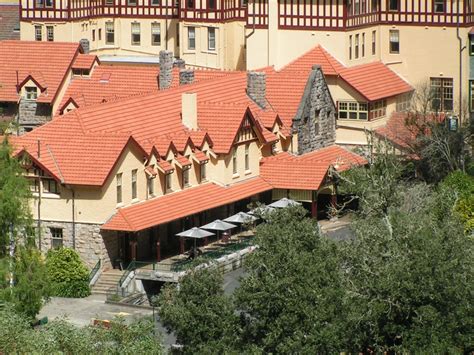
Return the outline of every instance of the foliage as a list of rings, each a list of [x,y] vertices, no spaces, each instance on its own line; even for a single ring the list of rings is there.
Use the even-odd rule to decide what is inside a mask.
[[[48,300],[51,292],[50,285],[44,261],[39,251],[33,248],[24,246],[20,246],[17,250],[14,260],[14,288],[9,288],[7,282],[8,274],[5,267],[0,272],[0,299],[11,304],[15,311],[31,320],[38,314],[44,302]]]
[[[178,287],[174,285],[165,286],[158,299],[160,319],[169,330],[173,330],[177,337],[178,342],[184,346],[184,353],[197,353],[204,352],[215,353],[226,352],[235,347],[235,340],[238,336],[237,317],[234,313],[234,308],[229,298],[225,296],[222,286],[222,277],[217,270],[198,269],[183,277]]]
[[[56,296],[65,297],[74,297],[79,298],[88,296],[90,294],[89,281],[89,274],[88,270],[81,260],[78,253],[72,249],[64,248],[60,248],[55,250],[50,250],[47,255],[46,263],[48,271],[48,276],[52,283],[53,294]]]
[[[344,320],[345,306],[343,302],[342,275],[339,266],[341,262],[337,254],[337,244],[319,235],[315,220],[306,217],[306,210],[301,207],[291,207],[268,214],[266,223],[260,224],[256,231],[256,242],[258,249],[247,258],[246,265],[248,274],[237,291],[237,308],[242,311],[243,329],[242,343],[251,345],[265,353],[336,353],[344,349]]]
[[[30,193],[28,181],[22,175],[22,170],[17,159],[12,156],[12,148],[6,135],[0,145],[0,257],[4,256],[10,237],[10,231],[12,231],[16,240],[20,233],[24,235],[30,233],[31,219],[29,204]]]
[[[455,206],[455,210],[464,225],[466,234],[472,233],[474,230],[474,177],[468,175],[460,171],[455,171],[446,177],[441,184],[441,188],[454,190],[458,195],[458,199]]]
[[[64,320],[54,321],[45,326],[38,329],[31,328],[27,319],[18,314],[9,308],[0,309],[0,353],[33,353],[37,354],[50,353],[83,354],[91,353],[110,354],[162,354],[163,350],[159,338],[154,333],[154,325],[151,319],[143,319],[127,326],[122,319],[115,319],[111,324],[111,328],[107,329],[99,326],[77,327]]]

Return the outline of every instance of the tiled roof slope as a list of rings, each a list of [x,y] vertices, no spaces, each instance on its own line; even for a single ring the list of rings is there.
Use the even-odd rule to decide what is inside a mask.
[[[313,65],[320,65],[322,70],[325,75],[338,75],[340,71],[344,69],[344,65],[326,51],[322,46],[318,45],[293,61],[281,69],[282,72],[291,73],[304,73],[309,74],[310,71]]]
[[[394,72],[381,62],[374,62],[372,63],[364,64],[344,69],[340,73],[341,78],[344,80],[361,94],[369,101],[374,101],[390,97],[412,91],[413,87],[410,85]]]
[[[79,54],[76,58],[72,66],[73,69],[91,69],[94,63],[94,62],[98,61],[98,57],[94,55],[86,54]]]
[[[272,186],[259,177],[224,187],[213,183],[209,183],[153,199],[128,207],[120,209],[112,218],[101,227],[104,230],[108,230],[129,231],[133,232],[145,229],[157,225],[173,221],[177,219],[234,202],[265,191],[272,190]]]
[[[78,43],[47,42],[21,41],[0,41],[0,101],[18,102],[17,84],[22,82],[30,76],[47,89],[39,95],[37,102],[52,103],[56,96],[59,86],[63,81],[75,57],[80,51],[80,47]]]
[[[18,5],[2,4],[0,2],[0,41],[5,40],[20,40],[20,33],[19,29],[20,27],[19,16],[19,12]]]
[[[332,146],[299,156],[295,156],[288,153],[283,153],[262,159],[260,169],[260,176],[275,188],[286,189],[313,190],[318,190],[321,186],[331,165],[340,171],[348,169],[353,165],[362,165],[367,164],[366,160],[358,155],[338,146]]]

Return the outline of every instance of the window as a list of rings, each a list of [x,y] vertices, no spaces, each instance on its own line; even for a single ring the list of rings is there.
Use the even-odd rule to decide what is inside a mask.
[[[469,86],[470,90],[469,93],[470,111],[473,112],[474,112],[474,81],[470,81],[469,84],[470,84]]]
[[[136,6],[137,4],[137,0],[128,0],[127,2],[129,6]]]
[[[208,30],[208,50],[213,51],[216,49],[216,29],[212,27],[209,27]]]
[[[45,0],[45,6],[49,8],[53,7],[53,0]]]
[[[251,145],[247,144],[245,146],[245,170],[248,171],[250,170],[250,163],[249,150],[250,146]]]
[[[208,8],[213,10],[216,9],[216,0],[208,0]]]
[[[114,39],[114,23],[112,22],[106,22],[106,28],[105,26],[106,34],[106,44],[111,45],[113,45],[115,40]]]
[[[182,171],[182,184],[183,188],[189,186],[189,173],[190,169],[188,168],[184,168]]]
[[[155,6],[159,6],[160,4],[160,0],[151,0],[151,5]]]
[[[36,0],[35,4],[36,8],[43,8],[44,6],[44,0]]]
[[[54,27],[52,26],[46,26],[47,37],[47,41],[54,41]]]
[[[194,1],[195,0],[186,0],[187,8],[190,9],[194,9],[195,4]]]
[[[232,164],[233,174],[237,174],[238,170],[237,163],[237,148],[235,148],[233,149],[232,158]]]
[[[154,196],[154,183],[155,179],[150,177],[147,180],[147,184],[148,196]]]
[[[365,57],[365,33],[362,33],[361,51],[361,56],[364,57]]]
[[[430,84],[433,98],[432,103],[432,109],[437,112],[440,111],[445,112],[453,110],[453,78],[430,78]]]
[[[114,5],[114,0],[105,0],[105,4],[108,5]]]
[[[40,25],[36,25],[35,28],[35,40],[38,41],[42,41],[42,26]]]
[[[131,173],[131,186],[132,196],[132,200],[137,199],[137,171],[135,168]]]
[[[399,95],[397,96],[396,105],[396,111],[399,112],[409,111],[411,105],[412,93],[408,93],[406,94]]]
[[[140,45],[141,36],[140,33],[140,23],[132,23],[131,26],[131,44],[134,45]]]
[[[375,55],[376,53],[376,31],[372,31],[372,55]]]
[[[353,59],[352,58],[352,35],[350,35],[349,38],[349,60]]]
[[[117,204],[122,203],[122,173],[120,173],[116,175],[116,194]]]
[[[355,37],[355,43],[354,47],[355,51],[355,59],[358,59],[359,55],[359,34],[356,34]]]
[[[98,32],[98,40],[101,41],[102,39],[102,29],[99,29]]]
[[[50,228],[51,238],[51,248],[54,249],[58,249],[63,247],[63,229],[59,228]]]
[[[96,39],[96,33],[94,28],[92,31],[92,41],[95,41]]]
[[[399,0],[388,0],[389,4],[389,11],[398,11],[399,9]]]
[[[433,0],[433,5],[435,14],[436,13],[444,13],[445,11],[445,0]]]
[[[172,174],[166,174],[165,177],[165,191],[171,191],[172,189]]]
[[[188,49],[191,50],[195,50],[195,27],[188,27]]]
[[[368,103],[350,102],[338,102],[338,118],[341,119],[363,120],[367,120],[368,116]]]
[[[207,166],[206,168],[207,164],[208,163],[204,163],[200,165],[200,176],[201,182],[206,180],[207,178],[207,171],[206,173]]]
[[[34,178],[35,179],[29,179],[30,191],[32,192],[39,193],[39,183],[38,179]]]
[[[360,0],[354,0],[354,14],[357,15],[360,13]]]
[[[151,33],[152,39],[152,45],[155,46],[160,46],[161,44],[161,30],[160,23],[152,23],[152,28],[151,26],[152,35]]]
[[[390,53],[393,54],[399,54],[400,52],[399,33],[399,31],[397,30],[391,30],[389,31],[390,41]]]
[[[369,109],[370,107],[370,111],[369,118],[371,119],[375,119],[380,118],[386,116],[386,100],[381,100],[371,103]]]
[[[28,100],[36,100],[38,95],[37,92],[37,88],[35,87],[25,87],[25,98]]]
[[[59,192],[58,185],[56,181],[52,179],[45,179],[42,181],[43,187],[43,191],[46,193],[59,194]]]

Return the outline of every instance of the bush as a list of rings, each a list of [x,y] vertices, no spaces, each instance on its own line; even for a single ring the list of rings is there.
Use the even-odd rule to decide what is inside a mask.
[[[53,296],[81,298],[90,295],[89,280],[89,271],[82,262],[77,252],[71,249],[65,248],[61,248],[56,250],[49,250],[46,263],[49,277],[52,283]]]

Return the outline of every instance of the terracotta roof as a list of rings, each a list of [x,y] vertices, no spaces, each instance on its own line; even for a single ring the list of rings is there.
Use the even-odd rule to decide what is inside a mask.
[[[189,162],[189,159],[182,155],[178,154],[177,158],[176,156],[176,161],[181,168],[188,166],[190,166],[192,164],[190,160]]]
[[[318,190],[323,183],[329,168],[332,164],[337,170],[345,170],[354,165],[367,164],[366,160],[358,155],[338,146],[332,146],[299,156],[295,156],[288,153],[281,153],[274,156],[261,159],[260,176],[270,183],[274,188],[285,189],[312,190]]]
[[[41,85],[48,88],[38,96],[38,102],[51,103],[54,101],[59,87],[64,80],[74,58],[79,52],[80,45],[76,43],[16,41],[0,41],[0,101],[17,102],[19,97],[17,90],[17,85],[25,80],[28,76],[32,76],[36,81],[41,81]]]
[[[272,190],[272,186],[260,178],[253,178],[227,187],[223,187],[213,183],[209,183],[152,199],[132,206],[119,209],[113,217],[101,227],[104,230],[110,230],[129,231],[134,232],[172,221],[194,214],[231,203],[265,191]]]
[[[287,65],[280,70],[281,72],[292,73],[299,72],[307,74],[311,71],[313,65],[320,65],[322,70],[325,75],[338,75],[340,71],[344,69],[344,65],[331,55],[320,45],[318,45],[310,50]]]
[[[90,70],[92,67],[94,63],[99,61],[97,56],[88,54],[79,54],[74,62],[72,66],[73,69],[81,69]]]
[[[203,163],[208,161],[209,159],[209,158],[206,154],[201,151],[196,149],[194,152],[193,158],[199,163]]]
[[[153,177],[155,177],[158,173],[154,168],[153,166],[147,166],[145,169],[145,173],[150,176]]]
[[[374,63],[365,64],[344,69],[340,73],[341,78],[344,80],[362,95],[369,101],[374,101],[413,91],[413,87],[385,65],[380,62],[372,62]]]
[[[173,166],[167,161],[165,160],[161,160],[157,162],[159,170],[160,170],[164,173],[169,173],[173,171],[174,170]]]
[[[0,40],[20,40],[20,31],[19,12],[18,5],[12,5],[0,4]]]

